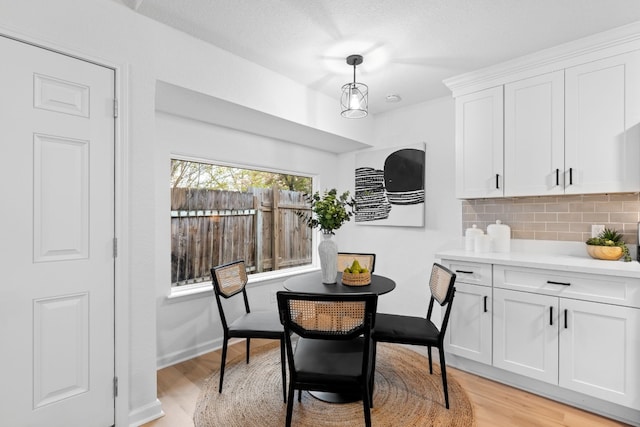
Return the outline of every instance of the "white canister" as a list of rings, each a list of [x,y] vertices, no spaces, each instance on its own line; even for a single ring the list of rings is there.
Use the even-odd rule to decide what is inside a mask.
[[[498,219],[495,224],[488,225],[487,230],[487,235],[491,236],[492,239],[493,249],[494,252],[502,252],[500,253],[510,252],[511,234],[511,230],[508,225],[504,224]]]
[[[474,241],[474,251],[478,253],[482,253],[491,252],[492,248],[492,238],[488,235],[483,234],[475,236]]]
[[[474,244],[474,240],[476,236],[482,235],[485,233],[480,229],[478,229],[476,224],[473,224],[471,228],[467,228],[465,232],[465,251],[474,251],[475,247]]]

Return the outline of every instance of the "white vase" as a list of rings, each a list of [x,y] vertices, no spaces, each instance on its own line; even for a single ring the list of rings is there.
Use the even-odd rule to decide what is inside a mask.
[[[322,241],[319,243],[318,248],[322,273],[322,282],[326,284],[333,284],[337,282],[337,256],[338,250],[337,245],[332,238],[332,233],[322,233]]]

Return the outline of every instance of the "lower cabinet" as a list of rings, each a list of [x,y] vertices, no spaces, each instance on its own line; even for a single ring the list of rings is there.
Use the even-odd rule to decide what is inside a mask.
[[[553,384],[558,384],[558,298],[546,295],[501,289],[494,289],[493,366]]]
[[[456,289],[447,331],[445,335],[445,350],[450,353],[490,365],[492,360],[491,335],[492,314],[491,309],[491,287],[456,282]]]
[[[559,349],[559,386],[625,406],[640,409],[640,309],[571,299],[560,298]]]

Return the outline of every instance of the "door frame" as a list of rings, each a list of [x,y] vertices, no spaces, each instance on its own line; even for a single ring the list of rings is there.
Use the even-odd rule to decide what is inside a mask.
[[[129,79],[128,64],[102,58],[57,45],[51,41],[16,32],[0,25],[0,36],[111,69],[115,71],[114,96],[118,103],[118,116],[114,120],[114,236],[117,240],[117,255],[114,261],[114,374],[118,379],[118,393],[115,399],[114,416],[115,426],[129,426],[129,420],[129,333],[129,298],[127,277],[129,273],[129,237],[128,232],[129,220],[126,214],[129,210],[128,195],[128,186],[130,179],[128,174],[129,158],[128,114],[129,92],[128,83]]]

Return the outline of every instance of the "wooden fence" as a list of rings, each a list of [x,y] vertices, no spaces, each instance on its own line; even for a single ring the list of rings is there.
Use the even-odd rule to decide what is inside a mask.
[[[252,189],[247,193],[186,188],[174,188],[171,195],[171,279],[174,286],[210,280],[210,267],[243,258],[250,272],[272,271],[311,263],[311,231],[294,212],[301,210],[309,210],[301,192],[269,189]]]

